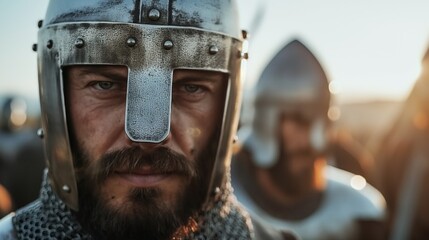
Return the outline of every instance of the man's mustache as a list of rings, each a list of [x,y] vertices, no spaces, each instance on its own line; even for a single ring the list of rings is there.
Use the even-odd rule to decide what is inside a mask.
[[[102,181],[119,169],[122,172],[132,172],[143,167],[150,167],[151,171],[158,173],[170,173],[179,174],[191,177],[195,177],[197,173],[196,167],[194,162],[189,160],[183,155],[175,152],[167,148],[161,147],[149,153],[138,147],[132,147],[108,153],[102,156],[98,162],[99,166],[98,180]]]
[[[314,150],[310,147],[302,147],[304,148],[300,148],[293,151],[288,152],[288,156],[293,157],[311,157],[315,156],[315,154]]]

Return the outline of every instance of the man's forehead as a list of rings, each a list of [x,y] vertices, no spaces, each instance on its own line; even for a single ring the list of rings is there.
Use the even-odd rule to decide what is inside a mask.
[[[70,65],[72,66],[67,66],[65,69],[66,72],[72,75],[82,76],[95,74],[96,75],[107,75],[122,76],[126,77],[128,74],[128,70],[127,66],[119,65]]]
[[[128,67],[123,65],[72,65],[66,67],[65,71],[71,74],[80,76],[89,75],[106,75],[121,76],[126,77],[128,74]],[[174,71],[172,70],[174,78],[179,79],[185,78],[196,79],[209,79],[218,80],[219,78],[223,78],[226,74],[221,72],[193,69],[175,69]]]

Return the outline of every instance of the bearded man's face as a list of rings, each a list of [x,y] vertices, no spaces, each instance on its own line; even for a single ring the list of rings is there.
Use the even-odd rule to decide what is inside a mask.
[[[78,184],[80,210],[75,214],[83,227],[100,239],[167,239],[179,228],[187,223],[190,217],[200,209],[205,199],[217,146],[225,99],[227,82],[224,74],[219,73],[190,70],[176,70],[173,75],[173,81],[170,134],[162,143],[133,143],[127,136],[124,130],[124,123],[128,69],[124,66],[71,66],[64,69],[65,77],[67,111]]]

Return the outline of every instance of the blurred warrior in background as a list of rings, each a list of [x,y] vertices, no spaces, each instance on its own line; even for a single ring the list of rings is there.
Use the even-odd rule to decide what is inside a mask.
[[[302,239],[379,239],[382,235],[382,225],[385,204],[383,196],[361,177],[327,165],[329,154],[329,139],[328,134],[330,125],[327,115],[330,104],[330,96],[327,77],[317,59],[301,42],[294,40],[285,46],[271,61],[263,72],[256,88],[255,107],[255,117],[252,130],[248,138],[244,140],[243,146],[234,159],[232,168],[233,184],[237,198],[248,209],[252,216],[268,227],[273,229],[271,239],[283,239],[282,232],[291,229]]]
[[[388,225],[387,232],[388,238],[393,240],[412,239],[427,239],[429,235],[429,206],[428,202],[429,196],[429,96],[429,48],[422,60],[422,72],[403,107],[402,111],[385,137],[380,143],[376,157],[378,165],[377,169],[379,173],[379,189],[386,198],[388,214]]]
[[[36,127],[40,126],[40,117],[39,112],[28,108],[32,107],[25,98],[17,96],[6,96],[1,100],[0,119],[0,182],[10,194],[12,201],[12,205],[10,211],[24,206],[38,197],[42,180],[43,171],[45,164],[43,148],[42,143],[36,135]]]

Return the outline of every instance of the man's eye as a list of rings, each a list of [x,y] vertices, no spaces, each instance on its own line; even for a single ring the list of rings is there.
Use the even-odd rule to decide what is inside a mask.
[[[106,90],[113,89],[111,88],[115,85],[114,84],[113,82],[105,81],[100,81],[102,82],[98,82],[94,85],[97,89],[102,90]]]
[[[200,91],[200,87],[196,85],[190,84],[186,84],[185,83],[184,88],[188,93],[194,93],[198,91],[199,89]]]

